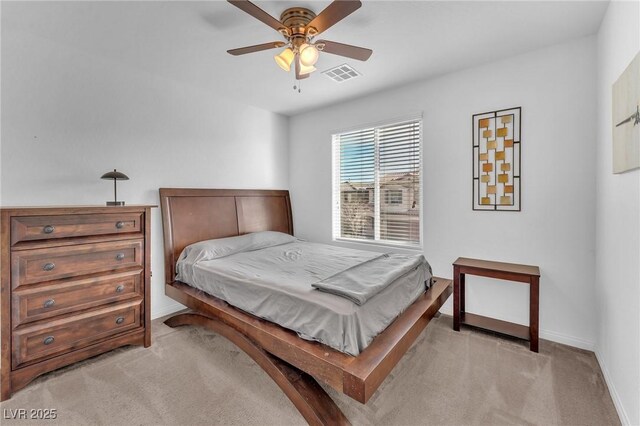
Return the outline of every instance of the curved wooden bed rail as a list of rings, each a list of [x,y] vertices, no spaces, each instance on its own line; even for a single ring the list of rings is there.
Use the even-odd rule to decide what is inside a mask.
[[[242,333],[215,318],[196,313],[177,314],[164,322],[169,326],[174,327],[185,325],[195,325],[204,327],[226,338],[252,358],[273,380],[279,386],[310,425],[349,425],[350,423],[331,398],[311,376],[303,372],[268,353]]]
[[[343,424],[349,422],[313,378],[318,380],[362,403],[366,403],[452,293],[452,280],[434,277],[433,286],[423,294],[391,324],[357,357],[345,354],[319,343],[301,339],[294,332],[230,306],[226,302],[175,280],[175,261],[184,247],[197,241],[239,235],[250,232],[273,230],[293,234],[291,208],[288,191],[264,190],[172,189],[161,188],[160,192],[165,250],[166,295],[192,309],[194,313],[177,315],[166,321],[171,326],[190,324],[204,326],[226,337],[251,356],[283,390],[310,424]]]
[[[301,339],[294,332],[240,310],[219,299],[180,282],[175,282],[165,285],[165,293],[170,297],[200,314],[218,319],[244,335],[268,352],[361,403],[366,403],[448,298],[452,292],[452,280],[435,278],[433,286],[421,296],[391,324],[357,357],[340,352],[320,343]]]

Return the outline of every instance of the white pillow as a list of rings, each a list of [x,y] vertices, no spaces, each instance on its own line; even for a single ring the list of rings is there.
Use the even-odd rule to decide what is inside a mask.
[[[177,263],[184,262],[192,264],[202,261],[211,260],[229,256],[233,254],[261,249],[284,244],[296,241],[296,238],[288,234],[272,231],[262,231],[264,232],[251,233],[239,236],[201,241],[187,246],[182,252]]]

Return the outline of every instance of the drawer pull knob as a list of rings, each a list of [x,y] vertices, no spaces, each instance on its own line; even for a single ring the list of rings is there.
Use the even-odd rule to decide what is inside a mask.
[[[43,305],[45,309],[46,308],[49,308],[55,305],[55,300],[53,299],[49,299],[45,301]]]
[[[122,221],[117,221],[115,225],[117,229],[122,229],[124,226],[124,222]]]
[[[119,293],[123,292],[125,287],[123,286],[125,285],[118,285],[115,290],[118,294]]]
[[[47,225],[43,228],[43,232],[46,234],[50,234],[54,232],[55,228],[55,227],[51,225]]]
[[[125,257],[124,253],[118,253],[115,258],[119,261],[124,259]]]
[[[43,266],[43,270],[46,271],[51,271],[55,268],[55,264],[50,262],[48,263],[47,263]]]
[[[118,317],[115,322],[119,325],[123,323],[124,321],[124,317],[120,316],[122,317]]]
[[[49,336],[45,338],[43,342],[45,345],[49,345],[55,341],[53,340],[55,340],[53,336]]]

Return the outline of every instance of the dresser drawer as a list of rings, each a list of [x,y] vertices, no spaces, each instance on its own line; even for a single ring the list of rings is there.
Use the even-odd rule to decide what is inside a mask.
[[[143,214],[138,212],[130,213],[88,214],[14,217],[11,221],[11,244],[14,245],[18,242],[62,238],[128,233],[143,233]]]
[[[137,295],[142,295],[143,272],[136,270],[89,278],[80,279],[42,286],[26,286],[14,291],[12,297],[13,329],[20,325],[55,316],[98,306],[131,298]]]
[[[138,267],[142,268],[144,262],[143,239],[138,240],[132,240],[111,242],[19,251],[11,252],[12,270],[12,285],[14,289],[20,286],[89,274],[120,270],[125,268]]]
[[[101,339],[115,334],[141,327],[141,299],[107,306],[103,308],[64,318],[50,321],[44,324],[29,326],[14,331],[13,336],[12,365],[14,369],[25,363],[33,361],[83,347]]]

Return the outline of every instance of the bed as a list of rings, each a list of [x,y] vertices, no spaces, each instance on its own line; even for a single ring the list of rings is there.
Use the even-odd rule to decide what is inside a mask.
[[[264,231],[273,231],[293,235],[293,224],[288,191],[267,190],[191,189],[160,188],[160,194],[164,235],[166,295],[191,308],[190,312],[177,314],[166,321],[169,326],[194,325],[203,326],[224,336],[253,358],[281,388],[307,421],[311,424],[349,424],[347,420],[336,405],[315,380],[319,381],[365,404],[452,292],[451,280],[434,277],[429,280],[430,288],[419,292],[398,317],[392,320],[384,330],[352,355],[326,345],[294,331],[240,309],[198,288],[176,279],[178,259],[184,248],[200,241],[231,237]],[[345,307],[352,302],[339,303]]]

